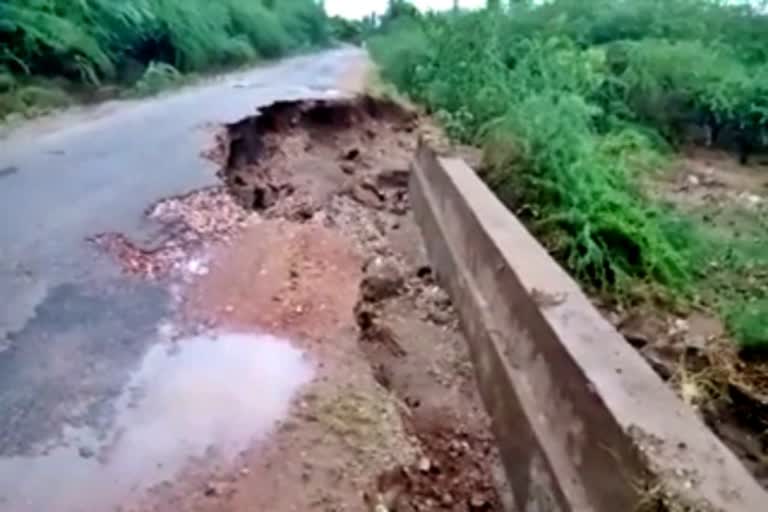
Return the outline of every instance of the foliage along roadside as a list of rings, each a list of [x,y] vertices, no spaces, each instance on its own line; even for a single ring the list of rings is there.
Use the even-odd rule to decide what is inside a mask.
[[[624,304],[651,298],[679,303],[699,300],[722,310],[736,339],[745,345],[768,348],[768,325],[754,320],[768,315],[768,232],[740,244],[714,235],[694,219],[644,192],[639,180],[662,166],[678,145],[693,142],[723,146],[740,152],[744,160],[765,146],[768,109],[768,45],[757,35],[768,33],[768,17],[748,5],[732,5],[704,0],[556,0],[544,4],[514,3],[507,12],[487,11],[402,16],[370,40],[370,47],[386,79],[440,117],[451,134],[460,140],[485,145],[489,168],[487,180],[569,270],[595,292]],[[746,291],[722,285],[743,277],[746,267],[759,277]]]
[[[94,92],[105,84],[137,85],[140,90],[155,88],[160,80],[166,83],[178,80],[184,74],[228,67],[263,58],[276,58],[294,50],[327,44],[330,40],[329,24],[322,7],[313,0],[220,0],[213,2],[205,0],[32,0],[0,0],[0,119],[12,112],[33,113],[73,101],[69,93]]]

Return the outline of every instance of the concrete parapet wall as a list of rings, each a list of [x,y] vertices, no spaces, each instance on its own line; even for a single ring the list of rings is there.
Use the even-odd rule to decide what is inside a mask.
[[[415,159],[411,185],[411,202],[439,280],[452,295],[470,346],[480,391],[491,415],[504,466],[521,512],[632,512],[653,494],[643,488],[656,487],[688,507],[679,510],[768,511],[768,496],[738,460],[656,374],[590,302],[580,288],[462,160],[442,158],[422,144]]]

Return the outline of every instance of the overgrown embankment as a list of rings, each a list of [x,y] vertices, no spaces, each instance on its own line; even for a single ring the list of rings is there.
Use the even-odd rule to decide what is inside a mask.
[[[728,188],[729,169],[743,168],[758,176],[768,141],[768,15],[752,5],[699,0],[555,0],[545,3],[514,3],[509,9],[406,16],[390,19],[369,44],[384,77],[441,120],[453,138],[485,148],[484,178],[561,263],[575,276],[664,379],[668,380],[761,479],[768,473],[765,433],[768,425],[768,258],[767,194],[759,179],[750,179],[739,190]],[[710,320],[727,325],[725,334],[711,326]]]
[[[105,84],[136,88],[141,93],[147,93],[181,80],[183,74],[223,68],[260,59],[278,57],[297,49],[326,44],[329,40],[328,21],[322,8],[313,0],[222,0],[214,2],[202,0],[83,0],[75,2],[64,0],[0,0],[0,119],[13,112],[30,115],[65,105],[73,100],[73,96],[94,96],[114,94]]]
[[[724,239],[712,241],[705,227],[646,193],[639,183],[650,173],[664,167],[677,148],[693,143],[731,148],[747,160],[764,148],[768,99],[768,48],[754,35],[768,31],[768,18],[746,6],[725,6],[704,0],[639,1],[597,0],[588,1],[560,0],[538,7],[519,5],[504,13],[487,11],[399,18],[370,44],[385,77],[437,115],[456,139],[486,146],[489,183],[529,224],[561,262],[586,285],[621,302],[633,302],[650,294],[668,299],[694,299],[720,275],[742,272],[743,254],[751,253],[750,265],[768,266],[768,257],[759,257],[759,236],[752,247],[733,247]],[[768,332],[761,336],[739,336],[744,343],[768,345]],[[757,286],[750,296],[750,308],[765,299]],[[728,308],[743,297],[727,294]]]

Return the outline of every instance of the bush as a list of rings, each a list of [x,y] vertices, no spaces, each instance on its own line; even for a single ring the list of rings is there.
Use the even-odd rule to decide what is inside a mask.
[[[627,279],[655,280],[673,288],[682,288],[688,283],[690,271],[685,260],[656,222],[661,210],[644,200],[635,183],[635,174],[661,160],[653,139],[605,110],[601,92],[611,80],[605,50],[583,48],[566,38],[531,38],[503,48],[500,43],[504,26],[494,14],[478,13],[413,22],[395,27],[392,32],[371,42],[372,51],[382,65],[384,76],[446,119],[449,131],[466,141],[486,143],[490,166],[489,181],[503,199],[527,212],[532,228],[577,277],[597,289],[615,292],[624,291]]]
[[[146,65],[153,61],[165,61],[183,72],[196,71],[245,61],[257,57],[277,57],[295,48],[326,44],[329,38],[328,22],[322,9],[312,0],[284,0],[264,3],[260,0],[221,0],[213,2],[205,0],[97,0],[29,2],[25,0],[2,0],[0,4],[0,65],[7,65],[14,73],[50,76],[63,76],[77,82],[90,83],[112,79],[125,62],[134,59]]]
[[[5,73],[0,71],[0,93],[6,93],[11,91],[15,89],[16,85],[16,81],[13,75],[9,73]]]
[[[726,317],[728,328],[736,337],[739,342],[744,348],[763,351],[768,351],[768,322],[765,321],[768,316],[768,299],[763,299],[732,305],[726,313]]]
[[[594,290],[620,301],[637,300],[651,288],[658,298],[694,298],[714,284],[733,280],[740,270],[732,253],[739,251],[739,259],[749,259],[744,249],[712,236],[686,216],[644,194],[641,182],[645,174],[664,165],[668,152],[696,132],[705,132],[703,143],[733,145],[745,155],[763,144],[768,123],[768,47],[763,36],[768,32],[768,15],[748,6],[702,0],[555,0],[544,3],[515,3],[506,14],[495,11],[414,16],[393,20],[369,42],[384,77],[439,117],[453,137],[485,146],[488,182],[572,274]],[[729,323],[738,339],[753,346],[765,334],[756,321],[765,305],[750,297],[748,307],[734,306]],[[743,296],[730,290],[710,303],[745,304]]]
[[[418,23],[411,21],[406,21],[393,28],[386,36],[375,37],[370,40],[369,46],[381,66],[383,78],[391,81],[409,93],[418,94],[424,84],[421,77],[424,66],[432,63],[436,60],[426,36]]]

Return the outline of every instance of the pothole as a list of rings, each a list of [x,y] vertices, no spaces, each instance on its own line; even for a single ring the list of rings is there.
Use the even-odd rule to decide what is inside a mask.
[[[325,208],[338,196],[348,197],[366,206],[402,214],[407,208],[404,202],[408,175],[408,156],[416,141],[412,135],[418,124],[417,116],[394,103],[363,96],[356,100],[328,100],[281,102],[263,108],[258,115],[228,126],[217,150],[209,153],[223,166],[220,175],[232,193],[244,207],[265,213],[266,217],[279,217],[302,221],[309,220],[316,212]]]

